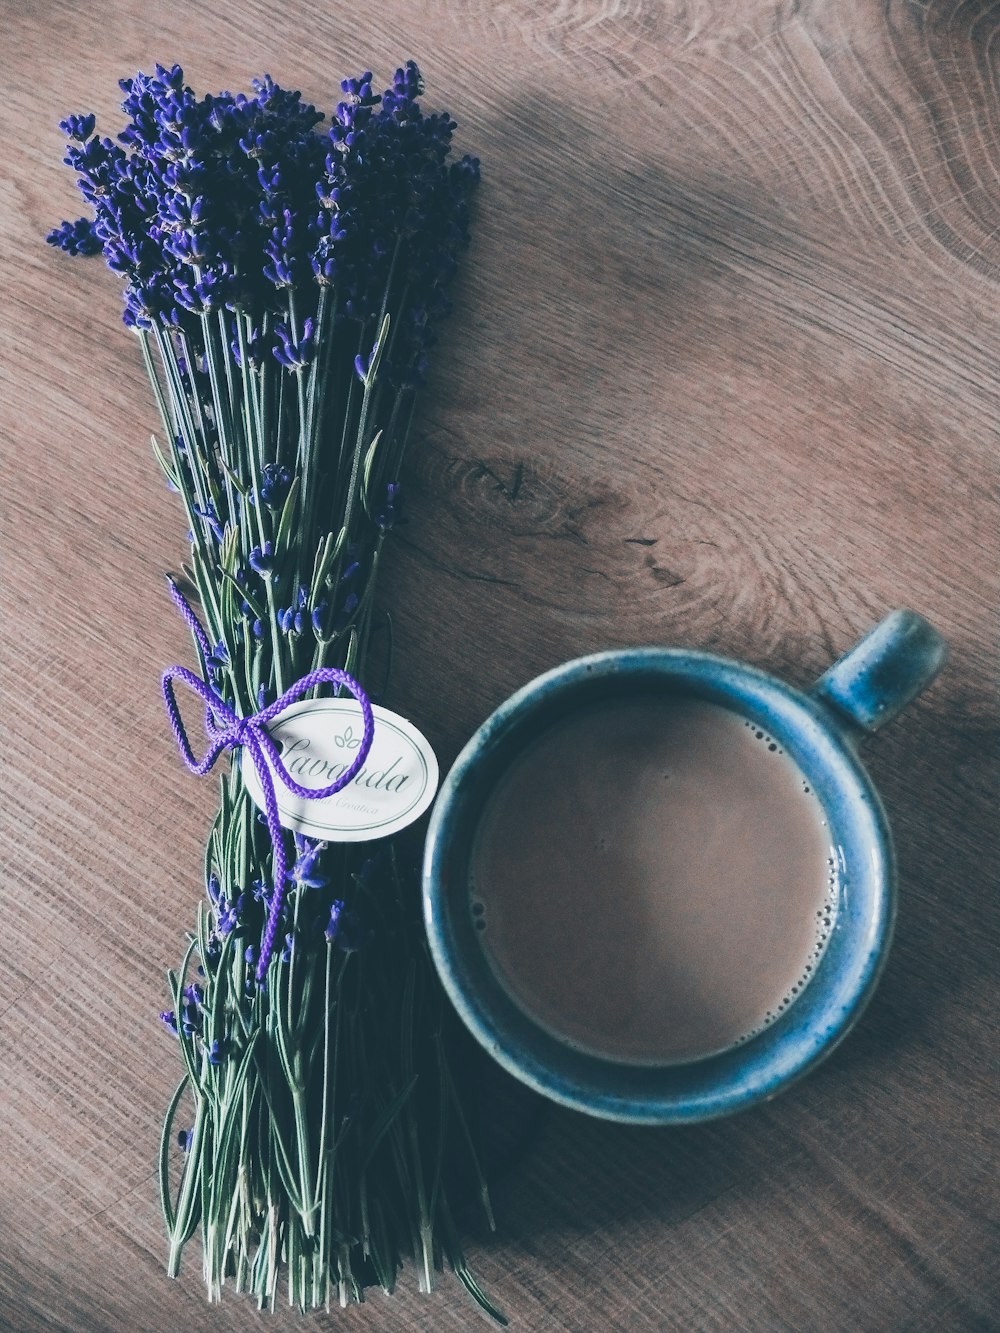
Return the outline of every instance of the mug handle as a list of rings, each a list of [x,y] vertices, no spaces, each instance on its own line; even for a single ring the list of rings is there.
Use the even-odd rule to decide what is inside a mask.
[[[946,661],[948,650],[946,642],[926,619],[912,610],[898,609],[891,612],[830,667],[814,684],[809,693],[830,708],[855,731],[872,734],[893,718],[932,682]]]

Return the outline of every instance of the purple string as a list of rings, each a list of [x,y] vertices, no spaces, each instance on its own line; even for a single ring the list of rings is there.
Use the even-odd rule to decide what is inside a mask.
[[[202,678],[182,666],[168,667],[162,678],[163,695],[174,736],[186,766],[199,777],[207,773],[225,749],[244,745],[251,754],[263,791],[267,824],[273,847],[274,889],[256,973],[257,982],[263,981],[274,946],[285,888],[286,858],[272,769],[291,793],[306,799],[321,799],[332,795],[350,783],[362,766],[373,743],[374,721],[370,701],[359,683],[346,672],[336,668],[320,668],[307,673],[286,690],[274,703],[244,719]],[[320,788],[303,787],[294,780],[281,760],[279,748],[266,730],[266,724],[312,688],[324,682],[345,687],[360,703],[365,728],[359,749],[349,768],[330,785]],[[173,681],[179,680],[200,696],[206,705],[205,725],[210,745],[200,760],[194,756],[176,701]],[[192,631],[205,659],[212,650],[199,620],[173,580],[168,580],[171,596]]]

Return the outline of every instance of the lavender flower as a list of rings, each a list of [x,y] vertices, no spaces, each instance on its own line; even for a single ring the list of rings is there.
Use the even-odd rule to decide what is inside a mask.
[[[213,504],[209,502],[203,507],[193,506],[195,514],[204,520],[216,541],[221,543],[224,537],[224,532]]]
[[[102,247],[101,242],[94,230],[94,225],[90,219],[83,217],[73,222],[65,221],[57,228],[50,232],[46,238],[47,242],[71,255],[90,255],[99,253]]]
[[[245,345],[247,354],[248,368],[260,372],[269,347],[261,328],[252,326],[245,336]],[[238,332],[233,334],[230,341],[230,347],[235,365],[242,368],[242,351]]]
[[[356,593],[352,591],[347,594],[334,616],[330,632],[334,636],[341,634],[347,629],[360,603],[360,599]],[[324,638],[322,630],[324,616],[313,616],[313,623],[314,633],[319,640]]]
[[[285,369],[296,371],[302,369],[311,363],[315,357],[314,322],[311,318],[306,318],[301,333],[297,338],[286,323],[279,321],[275,326],[275,332],[279,341],[272,349],[273,355]]]
[[[295,610],[293,626],[296,635],[302,635],[311,619],[311,614],[309,610],[309,591],[306,585],[300,585],[295,604]]]
[[[68,138],[77,140],[82,143],[89,139],[94,131],[96,122],[94,114],[88,115],[71,115],[59,123],[59,128],[66,134]]]
[[[318,873],[317,864],[322,853],[328,845],[325,841],[314,842],[296,833],[295,838],[297,857],[289,878],[300,888],[322,889],[329,883],[329,878]]]
[[[356,952],[362,947],[363,933],[360,920],[356,912],[346,906],[342,900],[336,899],[331,905],[329,920],[324,933],[328,943],[334,944],[344,953]]]
[[[363,383],[367,383],[369,374],[375,359],[376,350],[374,346],[367,359],[363,359],[360,354],[355,356],[354,365],[355,372],[357,376]]]
[[[309,589],[304,585],[299,585],[295,599],[291,606],[279,610],[277,616],[279,627],[284,634],[289,635],[301,636],[312,619],[308,606]]]
[[[209,1064],[216,1066],[220,1065],[226,1057],[227,1053],[227,1042],[220,1039],[214,1039],[209,1043],[205,1043],[204,1047]]]
[[[478,176],[478,162],[468,157],[447,165],[454,123],[447,115],[423,115],[418,101],[423,86],[413,61],[401,66],[382,95],[374,93],[370,71],[341,83],[343,96],[327,134],[316,133],[322,115],[266,76],[253,82],[253,95],[194,97],[177,65],[121,81],[128,123],[116,142],[96,135],[93,115],[74,115],[61,122],[69,141],[67,161],[78,173],[81,192],[95,210],[94,222],[65,223],[51,235],[52,242],[74,254],[93,253],[101,244],[110,266],[125,278],[125,321],[137,330],[159,322],[183,329],[188,318],[222,308],[245,310],[253,316],[247,351],[258,368],[269,350],[286,370],[302,371],[315,360],[315,322],[309,308],[296,330],[276,303],[285,291],[301,287],[311,272],[317,286],[335,282],[342,293],[343,317],[362,320],[378,310],[390,274],[408,287],[413,314],[404,313],[384,374],[397,388],[411,387],[423,378],[432,323],[447,309],[441,295],[468,232],[468,197]],[[261,315],[279,313],[270,347],[262,346]]]
[[[295,287],[304,278],[309,262],[307,253],[311,227],[310,221],[300,218],[289,206],[281,209],[279,221],[271,228],[270,238],[265,242],[265,254],[268,262],[263,265],[263,274],[278,290]],[[266,179],[268,188],[261,206],[262,217],[267,221],[271,213],[267,194],[280,194],[279,173],[273,168],[269,180],[261,168],[262,185]]]
[[[231,901],[224,896],[220,897],[217,910],[216,930],[220,937],[225,937],[238,928],[245,903],[245,895],[240,893]]]
[[[206,668],[213,674],[221,674],[229,665],[230,661],[228,651],[224,642],[220,640],[205,660]]]
[[[287,495],[293,476],[287,467],[275,464],[266,464],[263,469],[259,491],[261,501],[269,510],[276,511],[281,508]]]
[[[275,569],[275,561],[274,546],[272,542],[268,541],[262,546],[254,546],[249,553],[248,561],[252,569],[263,578],[269,577]]]
[[[200,986],[189,986],[184,991],[180,1014],[180,1026],[176,1013],[172,1010],[161,1011],[159,1017],[164,1026],[175,1036],[182,1032],[184,1036],[192,1037],[201,1031],[202,1021],[203,996]]]
[[[386,487],[384,501],[381,509],[375,516],[375,523],[380,532],[384,534],[391,530],[396,521],[397,513],[397,502],[400,489],[398,483],[390,482]]]

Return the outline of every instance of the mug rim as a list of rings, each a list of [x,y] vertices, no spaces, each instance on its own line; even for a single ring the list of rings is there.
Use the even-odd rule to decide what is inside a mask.
[[[846,721],[818,698],[750,664],[699,650],[653,646],[609,650],[571,659],[533,678],[499,705],[465,744],[441,785],[427,831],[422,880],[424,919],[432,957],[448,996],[474,1037],[509,1073],[551,1100],[601,1118],[647,1124],[692,1123],[724,1116],[774,1097],[828,1057],[861,1016],[884,969],[894,926],[896,899],[895,852],[883,805],[855,751],[855,738]],[[637,1076],[640,1066],[573,1051],[509,998],[491,1008],[481,995],[469,995],[460,949],[449,919],[447,857],[460,842],[462,800],[472,788],[484,758],[529,719],[589,683],[591,689],[618,678],[624,683],[645,676],[653,686],[672,684],[703,695],[748,717],[753,705],[770,709],[767,731],[779,734],[801,772],[806,768],[796,750],[799,741],[810,750],[841,807],[842,826],[867,839],[849,850],[862,878],[867,871],[870,908],[861,926],[839,940],[847,971],[822,993],[812,990],[829,950],[829,945],[812,978],[782,1016],[755,1035],[721,1053],[694,1061],[645,1067],[665,1081],[659,1088]],[[502,1013],[514,1004],[531,1045],[504,1030]],[[575,1064],[574,1078],[558,1071],[564,1059]],[[810,1012],[812,1026],[790,1022]],[[676,1091],[668,1091],[671,1070],[678,1074]],[[480,947],[480,971],[489,966]],[[823,803],[832,824],[829,797]],[[611,1090],[618,1075],[622,1088]],[[694,1074],[686,1087],[684,1073]]]

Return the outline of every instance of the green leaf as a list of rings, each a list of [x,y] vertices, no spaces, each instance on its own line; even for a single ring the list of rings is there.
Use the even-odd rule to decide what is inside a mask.
[[[495,1322],[502,1327],[506,1327],[509,1322],[502,1312],[492,1303],[482,1290],[470,1271],[460,1247],[451,1211],[446,1198],[442,1195],[440,1205],[442,1223],[445,1234],[445,1249],[449,1263],[459,1280],[481,1309]]]
[[[228,1142],[234,1128],[243,1087],[246,1082],[249,1069],[254,1057],[258,1041],[262,1035],[263,1029],[258,1027],[254,1031],[241,1058],[229,1095],[227,1110],[220,1131],[220,1157],[224,1157],[228,1147]]]
[[[362,1174],[367,1170],[381,1141],[390,1128],[415,1087],[419,1076],[414,1074],[409,1081],[381,1112],[372,1128],[370,1141],[360,1168]]]
[[[249,487],[228,467],[224,461],[218,458],[219,467],[240,495],[244,498],[249,494]]]
[[[470,1129],[461,1098],[451,1073],[443,1043],[439,1035],[435,1039],[438,1054],[440,1077],[449,1096],[471,1159],[479,1191],[480,1198],[490,1230],[495,1231],[496,1225],[487,1181],[479,1159],[479,1155]]]
[[[335,539],[332,532],[328,533],[318,546],[310,592],[310,606],[315,606],[320,597],[321,588],[329,573],[333,561],[337,558],[346,538],[346,528],[341,528]]]
[[[181,1251],[196,1227],[199,1205],[198,1189],[203,1177],[203,1143],[206,1105],[203,1099],[198,1098],[191,1145],[186,1157],[170,1247],[167,1269],[169,1276],[178,1276]]]
[[[150,440],[153,452],[160,467],[169,483],[179,491],[181,489],[178,477],[175,470],[165,457],[160,448],[154,435],[150,435]]]
[[[372,469],[377,448],[382,437],[382,432],[380,428],[376,433],[366,454],[362,469],[362,482],[361,489],[363,506],[367,517],[372,518],[370,487]]]
[[[182,1022],[183,992],[188,965],[198,942],[193,938],[189,944],[179,973],[168,972],[167,977],[172,999],[174,1015],[178,1034],[177,1039],[180,1045],[183,1058],[193,1086],[200,1091],[201,1085],[194,1062],[190,1041],[184,1036]]]
[[[222,569],[221,571],[223,578],[232,589],[235,595],[246,601],[257,619],[263,619],[266,613],[264,609],[247,588],[240,585],[228,570]]]
[[[220,549],[220,567],[222,573],[232,575],[236,569],[239,550],[238,539],[238,529],[231,525],[226,525]]]
[[[344,656],[344,669],[348,674],[353,676],[357,674],[357,668],[356,664],[358,655],[359,639],[356,628],[352,627],[349,633],[348,646]]]
[[[162,1211],[168,1234],[173,1232],[176,1219],[169,1188],[169,1151],[172,1140],[172,1131],[174,1118],[182,1096],[189,1082],[189,1075],[185,1072],[169,1104],[162,1129],[159,1152],[159,1179]]]
[[[372,358],[365,377],[367,385],[373,383],[377,375],[379,366],[387,340],[390,323],[390,315],[385,313],[373,351]]]
[[[280,561],[289,548],[292,527],[295,517],[295,512],[300,483],[300,478],[296,477],[292,483],[285,500],[274,545],[276,560]]]

